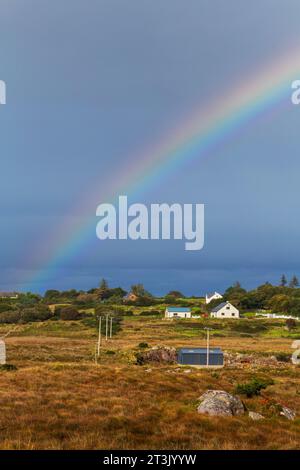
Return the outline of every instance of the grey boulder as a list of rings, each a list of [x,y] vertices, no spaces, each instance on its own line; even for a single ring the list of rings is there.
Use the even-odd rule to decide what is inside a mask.
[[[283,416],[289,420],[294,420],[296,416],[296,414],[293,410],[286,407],[282,407],[282,410],[280,411],[280,415]]]
[[[197,409],[198,413],[205,414],[212,416],[233,416],[240,415],[244,414],[244,406],[242,402],[239,398],[221,390],[207,390],[199,399],[200,403]]]
[[[264,419],[264,416],[259,413],[251,411],[250,410],[248,414],[249,416],[252,420],[256,421]]]

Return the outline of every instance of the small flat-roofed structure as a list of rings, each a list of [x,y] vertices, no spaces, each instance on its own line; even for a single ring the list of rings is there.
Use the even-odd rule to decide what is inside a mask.
[[[191,310],[190,308],[182,307],[167,307],[165,311],[165,318],[191,318]]]
[[[224,356],[222,350],[219,348],[209,348],[209,354],[206,348],[183,348],[178,351],[178,363],[181,365],[190,365],[200,367],[211,367],[216,368],[224,366]]]

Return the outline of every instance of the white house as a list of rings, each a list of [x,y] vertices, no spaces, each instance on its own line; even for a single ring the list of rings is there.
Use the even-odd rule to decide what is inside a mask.
[[[191,318],[191,310],[190,308],[180,307],[167,307],[165,311],[165,318]]]
[[[0,298],[3,299],[7,299],[5,298],[12,299],[17,299],[19,296],[19,294],[14,292],[10,293],[11,292],[0,292]]]
[[[230,303],[228,302],[223,302],[211,310],[211,312],[210,316],[213,318],[239,318],[239,310]]]
[[[206,294],[206,304],[209,304],[212,300],[219,299],[223,298],[223,296],[217,292],[213,292],[213,293]]]

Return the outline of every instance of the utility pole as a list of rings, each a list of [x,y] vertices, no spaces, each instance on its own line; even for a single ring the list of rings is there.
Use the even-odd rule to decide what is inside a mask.
[[[106,315],[106,342],[108,339],[108,315]]]
[[[207,334],[207,352],[206,357],[207,355],[207,359],[206,364],[208,368],[209,365],[209,357],[210,349],[209,351],[210,345],[210,335],[209,331],[213,329],[211,328],[205,327],[207,328],[203,328],[206,330]]]
[[[113,319],[111,316],[110,319],[110,338],[112,338],[112,323],[113,325],[112,321],[113,323]]]
[[[101,332],[102,320],[102,316],[99,316],[99,325],[98,336],[97,353],[98,358],[100,354],[101,340]]]

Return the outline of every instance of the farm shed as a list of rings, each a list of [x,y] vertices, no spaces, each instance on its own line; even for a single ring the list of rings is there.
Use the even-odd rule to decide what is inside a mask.
[[[191,318],[191,310],[190,308],[180,307],[167,307],[165,311],[165,318]]]
[[[207,348],[183,348],[178,351],[178,363],[181,365],[191,365],[201,367],[207,367]],[[210,348],[208,356],[208,367],[223,367],[224,363],[224,356],[222,350],[219,348]]]

